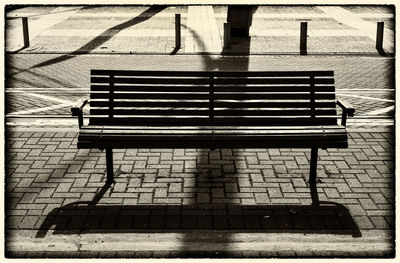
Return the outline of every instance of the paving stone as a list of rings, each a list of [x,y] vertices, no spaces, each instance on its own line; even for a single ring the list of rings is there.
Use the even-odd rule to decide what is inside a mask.
[[[270,201],[267,194],[265,193],[254,193],[254,196],[256,200],[257,205],[258,204],[266,204],[270,203]]]
[[[37,221],[38,221],[38,216],[25,216],[19,224],[18,227],[20,229],[31,229],[35,226]]]
[[[139,197],[138,203],[140,204],[147,203],[151,203],[153,198],[153,193],[141,193],[140,192]]]
[[[234,192],[232,193],[237,193],[238,191],[238,185],[235,183],[225,183],[225,190],[227,193]]]

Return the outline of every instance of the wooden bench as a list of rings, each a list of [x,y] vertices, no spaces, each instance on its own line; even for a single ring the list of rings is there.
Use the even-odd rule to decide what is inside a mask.
[[[91,70],[91,85],[90,100],[83,100],[71,109],[73,116],[78,116],[79,128],[77,147],[106,149],[107,184],[113,183],[113,156],[112,149],[119,148],[295,148],[311,148],[311,153],[309,183],[315,185],[316,179],[318,148],[348,148],[348,140],[345,126],[347,116],[354,116],[354,108],[343,102],[335,101],[334,71],[243,72],[205,71],[133,71],[111,70]],[[83,107],[90,103],[90,113],[88,125],[83,125]],[[336,103],[343,109],[341,124],[337,124]]]

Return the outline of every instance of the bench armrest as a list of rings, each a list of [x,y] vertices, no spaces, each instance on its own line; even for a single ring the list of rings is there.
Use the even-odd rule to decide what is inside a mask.
[[[338,106],[342,108],[342,119],[341,124],[345,126],[346,126],[346,124],[347,116],[352,117],[354,116],[355,110],[350,104],[342,100],[337,100],[337,102]]]
[[[77,101],[74,106],[71,107],[71,110],[72,116],[78,116],[78,123],[80,129],[83,124],[83,108],[84,108],[86,104],[90,104],[90,101],[87,99],[81,99]]]

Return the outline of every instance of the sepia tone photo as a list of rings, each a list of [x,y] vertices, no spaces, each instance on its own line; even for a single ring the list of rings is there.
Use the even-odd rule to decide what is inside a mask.
[[[27,5],[5,4],[4,9],[5,50],[4,75],[5,258],[261,258],[395,258],[395,4],[321,5],[245,4],[127,5]]]

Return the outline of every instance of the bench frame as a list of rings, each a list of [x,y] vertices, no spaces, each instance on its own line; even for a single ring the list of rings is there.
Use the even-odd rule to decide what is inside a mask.
[[[316,193],[317,164],[318,154],[318,147],[311,147],[310,170],[309,177],[309,181],[313,203],[319,203]],[[78,116],[78,126],[80,130],[84,124],[83,111],[84,107],[90,104],[90,99],[82,99],[77,101],[75,105],[71,109],[72,116]],[[113,154],[112,147],[98,147],[101,149],[105,148],[106,152],[106,169],[107,179],[106,184],[109,185],[115,182],[113,178]],[[342,109],[341,122],[341,126],[346,126],[347,117],[353,117],[355,110],[351,105],[345,102],[340,100],[336,100],[337,105]],[[192,148],[197,148],[196,146]]]

